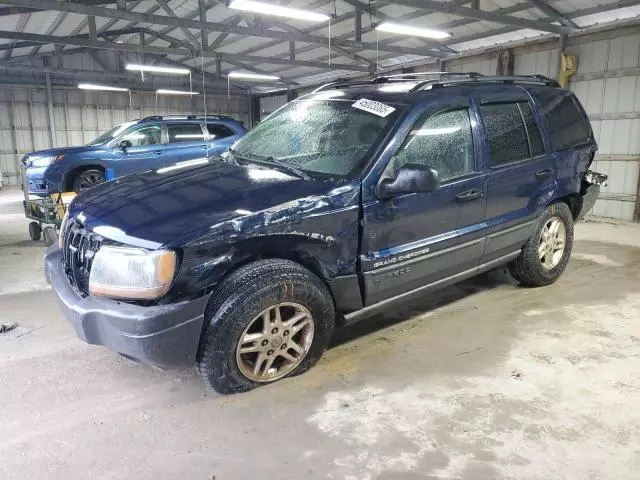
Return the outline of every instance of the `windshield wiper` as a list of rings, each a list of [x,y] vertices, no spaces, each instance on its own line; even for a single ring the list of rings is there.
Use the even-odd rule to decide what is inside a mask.
[[[303,171],[293,166],[280,161],[270,156],[262,156],[251,154],[239,154],[231,148],[229,151],[234,158],[265,165],[274,165],[278,166],[282,169],[294,174],[299,177],[305,180],[312,180],[312,177]]]

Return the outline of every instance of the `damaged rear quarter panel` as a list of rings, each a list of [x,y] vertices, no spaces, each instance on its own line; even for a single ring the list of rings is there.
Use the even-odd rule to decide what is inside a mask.
[[[191,294],[196,295],[209,290],[226,274],[241,265],[255,259],[272,257],[287,258],[299,261],[328,281],[337,276],[355,274],[358,243],[360,184],[356,181],[332,189],[324,195],[315,195],[298,199],[256,212],[248,212],[241,216],[212,225],[207,232],[196,239],[182,244],[183,257],[180,270],[171,291],[172,297],[180,297]]]

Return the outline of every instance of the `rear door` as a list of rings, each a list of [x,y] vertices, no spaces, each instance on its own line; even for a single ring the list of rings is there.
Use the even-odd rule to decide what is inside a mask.
[[[183,161],[207,157],[208,147],[207,136],[200,122],[168,122],[166,124],[168,141],[166,153],[168,165]]]
[[[491,92],[476,95],[478,107],[482,121],[484,145],[490,165],[490,171],[488,179],[486,211],[487,235],[483,261],[489,261],[518,250],[530,236],[536,219],[545,206],[556,187],[556,168],[554,156],[548,152],[541,135],[538,112],[527,92],[519,87],[509,91]]]
[[[409,117],[401,129],[395,151],[383,155],[379,162],[385,163],[384,172],[370,173],[363,186],[363,228],[361,252],[361,265],[365,287],[365,303],[369,305],[420,287],[474,267],[482,256],[484,239],[485,181],[478,145],[472,128],[477,124],[476,114],[467,95],[452,95],[432,102]],[[433,192],[405,194],[388,199],[379,199],[371,192],[381,177],[393,176],[403,164],[420,164],[427,165],[437,170],[442,183],[439,189]]]
[[[225,152],[228,148],[232,146],[235,141],[242,136],[238,134],[228,126],[218,123],[207,123],[207,130],[209,143],[208,156],[218,156]]]
[[[112,150],[114,161],[110,164],[108,168],[113,169],[109,174],[108,178],[114,178],[146,170],[160,168],[165,165],[165,146],[162,141],[162,126],[160,122],[157,123],[145,123],[132,127],[113,143]],[[129,146],[125,148],[118,146],[124,141],[129,142]]]

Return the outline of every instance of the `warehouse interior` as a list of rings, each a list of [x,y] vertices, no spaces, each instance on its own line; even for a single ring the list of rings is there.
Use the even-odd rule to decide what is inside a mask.
[[[274,0],[263,13],[235,8],[226,0],[0,0],[0,323],[13,328],[0,334],[0,477],[7,479],[63,478],[316,479],[388,480],[431,479],[638,479],[640,461],[640,227],[640,0]],[[224,397],[206,388],[192,369],[158,371],[78,339],[61,313],[43,271],[44,242],[30,241],[23,203],[24,157],[32,152],[83,145],[120,124],[143,117],[196,115],[232,117],[249,130],[286,104],[328,83],[370,79],[378,75],[423,74],[431,71],[505,76],[540,75],[554,79],[576,94],[591,123],[598,148],[591,169],[609,176],[590,214],[576,226],[572,259],[563,277],[551,287],[523,288],[503,269],[486,273],[336,332],[324,357],[312,371],[246,393]],[[290,7],[322,17],[319,21],[272,15],[275,7]],[[412,27],[446,32],[445,38],[433,39],[414,34]],[[131,69],[132,64],[179,70],[180,74]],[[387,24],[404,26],[391,32],[380,27]]]

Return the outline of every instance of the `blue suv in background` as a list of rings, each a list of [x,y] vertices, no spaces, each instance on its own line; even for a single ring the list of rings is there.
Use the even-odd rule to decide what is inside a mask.
[[[26,168],[27,187],[30,194],[43,195],[67,191],[80,192],[108,180],[130,174],[163,167],[187,160],[219,156],[246,132],[243,124],[229,117],[217,116],[152,116],[124,123],[103,134],[85,146],[60,148],[31,153],[25,156],[22,161]]]
[[[61,229],[60,244],[46,252],[45,271],[62,308],[78,335],[89,343],[103,345],[132,358],[166,368],[196,364],[205,383],[223,393],[245,391],[309,369],[322,356],[334,327],[372,314],[505,264],[522,285],[540,286],[553,284],[565,270],[571,256],[574,226],[594,204],[605,176],[589,170],[597,148],[589,120],[574,94],[545,77],[449,76],[426,80],[386,77],[326,86],[287,104],[247,133],[222,158],[197,165],[193,162],[115,180],[78,195],[71,204]]]

